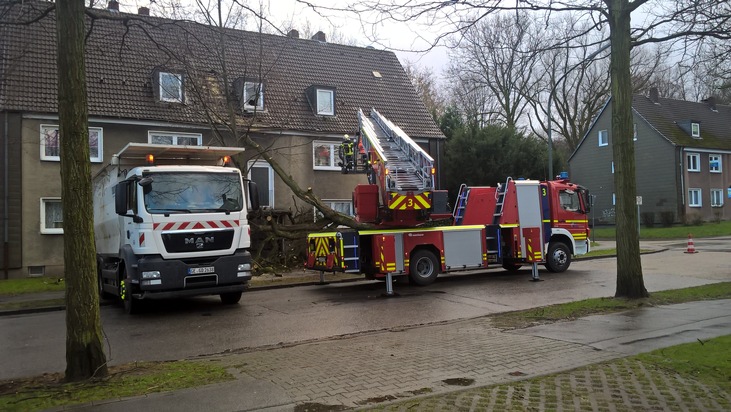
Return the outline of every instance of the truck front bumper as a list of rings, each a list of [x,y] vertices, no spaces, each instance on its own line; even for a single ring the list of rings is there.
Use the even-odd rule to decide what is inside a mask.
[[[148,299],[152,300],[163,299],[177,298],[208,295],[217,295],[221,294],[242,292],[247,289],[247,285],[243,284],[239,285],[233,285],[216,287],[212,287],[201,289],[190,289],[171,291],[145,291],[144,292],[131,295],[136,299]]]
[[[245,250],[240,250],[233,254],[212,259],[171,259],[167,260],[158,255],[149,255],[140,258],[129,274],[131,283],[135,286],[132,293],[135,298],[152,299],[159,299],[190,296],[241,292],[245,290],[251,277],[251,254]]]

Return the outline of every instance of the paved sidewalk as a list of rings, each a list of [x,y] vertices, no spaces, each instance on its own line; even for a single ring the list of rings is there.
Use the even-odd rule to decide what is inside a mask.
[[[306,411],[339,410],[343,408],[401,408],[388,402],[417,397],[408,410],[524,410],[529,408],[525,379],[560,373],[555,377],[544,379],[535,389],[539,408],[564,409],[554,398],[567,399],[569,410],[656,410],[723,411],[731,409],[731,394],[671,376],[658,375],[666,389],[660,390],[641,363],[617,359],[658,348],[731,334],[731,300],[718,300],[640,309],[622,313],[596,316],[520,330],[504,331],[493,327],[489,317],[354,335],[302,344],[206,357],[201,360],[219,363],[229,368],[237,378],[232,382],[148,396],[113,400],[58,410],[103,411],[154,410],[159,411]],[[461,385],[477,388],[455,393]],[[488,390],[479,388],[489,385],[503,385]],[[604,361],[616,361],[603,366]]]

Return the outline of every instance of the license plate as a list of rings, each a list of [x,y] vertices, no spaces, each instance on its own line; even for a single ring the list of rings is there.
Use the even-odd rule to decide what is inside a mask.
[[[327,260],[326,257],[318,257],[317,260],[318,263],[325,264]]]
[[[211,266],[209,267],[198,267],[188,268],[188,274],[201,274],[214,273],[215,269],[215,268]]]

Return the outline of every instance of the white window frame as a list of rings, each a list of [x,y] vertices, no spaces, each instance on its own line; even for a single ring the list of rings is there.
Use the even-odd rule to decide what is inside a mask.
[[[58,125],[45,124],[41,124],[39,129],[40,135],[40,159],[43,161],[60,161],[60,134]],[[88,127],[89,135],[89,140],[91,141],[93,132],[96,133],[97,139],[97,155],[93,156],[91,152],[91,145],[90,148],[90,161],[93,163],[101,163],[103,160],[103,129],[99,127]],[[46,155],[46,132],[43,130],[54,130],[57,136],[59,156]]]
[[[688,206],[698,208],[702,207],[702,189],[698,188],[688,188]]]
[[[700,154],[698,153],[687,153],[686,155],[687,169],[688,172],[699,172],[701,171],[700,162]]]
[[[614,174],[615,172],[615,166],[613,160],[611,163],[611,173]]]
[[[694,122],[692,122],[691,125],[691,136],[694,138],[699,138],[700,136],[700,123]]]
[[[616,194],[614,193],[612,193],[612,205],[615,206],[616,204]]]
[[[608,146],[608,132],[605,128],[605,130],[599,130],[598,133],[598,146],[602,147],[603,146]]]
[[[158,75],[160,101],[179,103],[183,103],[184,88],[183,75],[178,73],[166,72],[160,71]],[[177,96],[174,96],[171,90],[167,90],[164,86],[163,78],[167,78],[165,77],[170,77],[176,79],[178,84]]]
[[[59,228],[51,227],[46,227],[46,205],[49,203],[61,203],[61,197],[41,197],[40,200],[40,230],[41,234],[63,234],[64,232],[63,227]],[[64,223],[61,221],[62,225]]]
[[[638,137],[637,123],[634,123],[633,126],[633,141],[637,141]]]
[[[723,198],[724,190],[722,189],[710,189],[711,199],[711,207],[723,207],[724,203],[724,196]]]
[[[339,211],[335,206],[337,204],[348,205],[348,216],[354,216],[354,209],[352,200],[344,199],[322,199],[323,204],[324,203],[334,210]],[[318,217],[322,217],[322,214],[317,208],[313,207],[313,211],[314,221],[317,221]]]
[[[312,152],[313,170],[341,171],[341,167],[337,165],[338,158],[339,143],[330,142],[326,141],[313,141],[312,146]],[[329,153],[330,159],[332,164],[328,166],[318,165],[316,163],[316,148],[326,145],[330,146]]]
[[[722,162],[722,156],[719,154],[709,154],[709,172],[712,173],[722,173],[723,169]],[[711,165],[715,160],[718,164],[715,168]]]
[[[263,83],[259,82],[252,82],[246,81],[243,88],[242,93],[243,108],[246,110],[264,110],[264,90]],[[252,105],[248,104],[249,99],[248,92],[251,87],[258,87],[259,93],[256,105]]]
[[[268,205],[262,205],[266,207],[274,208],[274,173],[273,169],[269,163],[263,160],[251,160],[247,162],[247,179],[252,180],[251,171],[253,167],[262,168],[266,168],[268,173],[269,187],[265,188],[257,187],[258,191],[267,190],[268,194]]]
[[[318,115],[329,116],[335,116],[335,101],[334,96],[335,94],[333,90],[327,89],[316,89],[316,112]],[[321,110],[321,94],[327,94],[330,104],[330,110]]]
[[[170,137],[173,145],[183,145],[178,142],[179,138],[196,139],[197,143],[195,146],[202,146],[202,133],[195,133],[173,132],[150,130],[148,133],[148,143],[153,144],[153,136],[159,136]],[[168,144],[166,143],[155,143],[158,144]]]

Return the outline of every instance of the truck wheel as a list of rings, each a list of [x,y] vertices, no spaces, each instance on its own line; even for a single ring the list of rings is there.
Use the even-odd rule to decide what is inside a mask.
[[[570,265],[571,261],[571,254],[568,246],[562,242],[556,242],[549,245],[547,260],[545,265],[549,272],[558,273],[566,271]]]
[[[409,276],[412,283],[421,286],[425,286],[434,282],[438,275],[439,271],[438,261],[432,252],[422,249],[423,250],[418,250],[412,254],[409,267]]]
[[[132,315],[140,313],[142,309],[142,302],[133,298],[131,289],[128,284],[126,278],[120,282],[120,287],[119,296],[122,301],[124,307],[125,313]]]
[[[224,293],[220,294],[220,298],[223,304],[227,305],[231,305],[236,304],[240,301],[242,294],[242,292],[232,292],[230,293]]]

